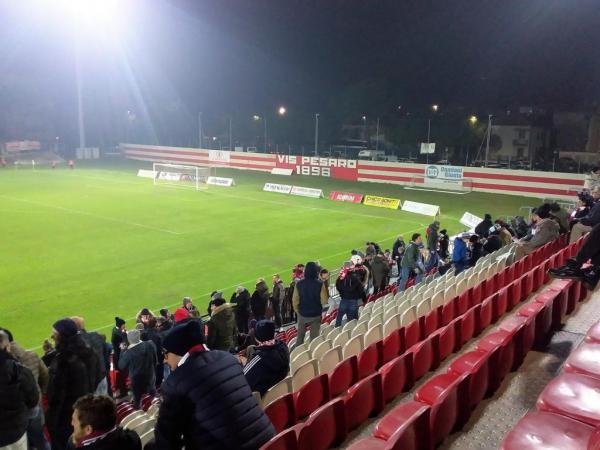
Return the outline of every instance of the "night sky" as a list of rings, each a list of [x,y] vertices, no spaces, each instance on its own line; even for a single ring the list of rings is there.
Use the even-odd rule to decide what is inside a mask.
[[[273,111],[280,103],[307,116],[315,112],[338,117],[340,123],[357,118],[359,113],[382,116],[400,106],[405,111],[438,103],[447,107],[465,107],[482,111],[518,105],[536,105],[556,109],[589,109],[600,96],[600,0],[412,0],[183,0],[159,1],[123,0],[114,23],[83,24],[84,34],[75,39],[73,29],[58,8],[48,8],[51,0],[0,0],[0,101],[7,105],[47,102],[58,128],[72,124],[75,40],[80,51],[85,97],[98,110],[88,112],[88,117],[100,116],[109,129],[117,111],[135,110],[139,117],[156,117],[165,111],[180,111],[191,122],[199,110],[216,114]]]

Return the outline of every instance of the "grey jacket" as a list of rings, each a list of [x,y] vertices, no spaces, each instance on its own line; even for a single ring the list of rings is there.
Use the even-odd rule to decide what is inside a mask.
[[[122,352],[119,361],[119,370],[127,370],[130,378],[133,379],[147,382],[153,385],[155,382],[155,368],[157,364],[156,347],[152,341],[143,341],[138,344],[131,346],[126,350]]]
[[[559,226],[556,221],[551,218],[545,218],[547,219],[542,219],[536,224],[535,233],[530,240],[522,244],[526,253],[530,253],[549,242],[550,242],[559,237]]]

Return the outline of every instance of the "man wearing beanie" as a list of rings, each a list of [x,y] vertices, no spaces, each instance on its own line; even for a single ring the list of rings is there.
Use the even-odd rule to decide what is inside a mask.
[[[87,394],[94,393],[101,379],[101,372],[97,356],[91,348],[84,342],[74,321],[68,318],[57,321],[54,325],[52,336],[56,343],[56,355],[49,368],[48,407],[46,414],[46,423],[51,438],[53,450],[62,450],[67,448],[67,442],[73,430],[71,424],[72,406],[79,397]]]
[[[184,447],[189,450],[199,449],[208,450],[253,450],[259,448],[275,435],[274,428],[254,397],[243,374],[241,365],[235,356],[223,351],[209,351],[204,344],[205,340],[202,325],[195,321],[189,321],[172,328],[163,341],[167,362],[173,371],[161,387],[163,399],[161,404],[155,429],[155,443],[145,448],[178,450]]]
[[[140,409],[142,396],[145,394],[155,395],[156,392],[155,387],[156,380],[157,352],[155,344],[151,341],[140,341],[140,331],[137,329],[127,331],[127,340],[129,344],[126,350],[122,352],[119,362],[119,370],[127,372],[131,383],[131,387],[133,398],[133,405],[135,409]]]
[[[271,321],[263,320],[256,323],[255,338],[258,344],[254,349],[245,366],[243,371],[247,381],[252,391],[258,391],[263,396],[269,389],[282,380],[288,375],[290,361],[289,350],[286,344],[280,341],[274,339],[275,334],[276,324]]]

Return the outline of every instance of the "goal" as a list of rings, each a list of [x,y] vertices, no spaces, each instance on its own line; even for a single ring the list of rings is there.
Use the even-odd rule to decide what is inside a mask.
[[[208,166],[199,166],[183,165],[160,163],[153,163],[154,181],[154,185],[169,185],[178,187],[189,188],[197,190],[203,190],[208,188],[208,177],[215,177],[215,168]]]

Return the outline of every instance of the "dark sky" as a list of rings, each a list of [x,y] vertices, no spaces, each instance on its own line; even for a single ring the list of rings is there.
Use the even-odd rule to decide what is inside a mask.
[[[356,116],[357,110],[375,116],[401,105],[405,108],[426,108],[434,102],[483,110],[518,105],[537,105],[567,110],[588,107],[600,98],[600,0],[164,0],[119,0],[120,9],[113,21],[80,24],[80,36],[75,43],[73,26],[58,6],[70,0],[0,0],[0,89],[0,102],[22,102],[11,83],[15,83],[39,100],[50,92],[54,106],[73,107],[75,47],[79,46],[86,97],[94,97],[91,103],[99,108],[103,99],[111,109],[184,110],[192,120],[198,111],[230,112],[273,111],[282,103],[291,110]]]

